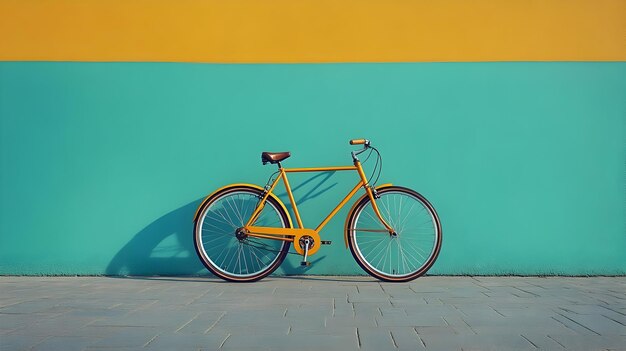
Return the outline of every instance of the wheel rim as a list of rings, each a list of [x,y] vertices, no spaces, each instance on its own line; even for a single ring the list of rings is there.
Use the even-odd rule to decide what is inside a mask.
[[[257,276],[271,269],[279,258],[286,242],[276,240],[256,238],[249,238],[242,240],[237,239],[235,235],[236,230],[244,226],[254,210],[259,200],[258,194],[244,191],[237,191],[228,193],[216,199],[201,213],[197,231],[198,243],[204,260],[219,273],[236,278],[249,278]],[[255,222],[255,226],[285,227],[285,222],[276,206],[272,202],[267,201],[261,213]]]
[[[399,191],[389,191],[380,194],[380,198],[376,202],[384,219],[396,230],[397,236],[390,235],[378,219],[369,200],[356,215],[353,228],[354,248],[361,259],[369,268],[380,275],[399,279],[411,276],[428,268],[436,251],[440,235],[439,227],[434,214],[420,198],[410,193]]]

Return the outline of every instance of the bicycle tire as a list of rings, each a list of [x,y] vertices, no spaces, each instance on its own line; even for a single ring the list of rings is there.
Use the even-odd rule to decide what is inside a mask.
[[[369,197],[365,196],[359,199],[348,216],[346,228],[349,248],[354,258],[361,268],[372,276],[383,281],[396,282],[407,282],[422,276],[431,268],[437,258],[441,248],[442,240],[442,232],[441,223],[435,209],[425,197],[415,191],[408,188],[396,186],[391,186],[376,190],[379,197],[376,202],[384,219],[398,232],[396,237],[384,231],[384,227],[374,214]],[[403,201],[410,207],[408,213],[403,217],[401,212]],[[414,227],[416,221],[420,221],[420,218],[424,220],[423,227]],[[423,212],[412,212],[416,205],[421,208]],[[412,258],[419,263],[409,262]],[[423,228],[423,233],[417,230]],[[397,255],[393,254],[395,248]],[[373,227],[368,230],[367,226]],[[397,210],[398,216],[395,216]]]
[[[200,260],[207,269],[216,276],[228,281],[239,282],[250,282],[259,280],[267,276],[277,269],[284,260],[289,250],[290,242],[278,240],[253,238],[255,242],[271,246],[275,250],[265,250],[269,253],[261,257],[258,256],[260,249],[250,242],[246,243],[236,238],[235,231],[238,227],[242,228],[256,206],[249,201],[254,201],[258,202],[263,194],[262,190],[255,187],[242,185],[227,187],[211,195],[201,206],[198,210],[198,216],[194,225],[194,244],[196,252]],[[274,223],[258,224],[263,220],[265,215],[273,215],[268,210],[274,214],[279,225],[284,228],[290,227],[289,216],[278,201],[272,197],[268,197],[265,206],[255,224],[269,226]],[[225,247],[208,245],[218,240],[223,240]],[[240,209],[237,201],[243,201],[247,202],[240,202],[241,208],[241,213],[231,216],[230,211],[235,211]],[[218,212],[221,218],[208,216]],[[230,261],[218,261],[222,255]],[[246,259],[246,249],[250,259],[250,265]],[[238,255],[237,260],[228,255]],[[240,272],[234,272],[238,266]],[[257,266],[255,270],[255,259]]]

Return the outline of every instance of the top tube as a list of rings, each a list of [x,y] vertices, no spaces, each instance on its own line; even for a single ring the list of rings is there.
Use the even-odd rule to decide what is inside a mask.
[[[322,167],[300,168],[283,168],[283,171],[288,173],[293,172],[314,172],[335,171],[340,171],[357,170],[357,166],[339,166],[335,167]]]

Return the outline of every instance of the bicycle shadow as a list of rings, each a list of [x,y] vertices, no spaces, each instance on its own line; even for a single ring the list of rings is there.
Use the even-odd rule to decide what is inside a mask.
[[[296,203],[299,205],[324,193],[336,186],[339,182],[336,182],[322,189],[317,189],[334,175],[335,175],[336,171],[331,171],[327,172],[322,172],[315,175],[302,182],[295,187],[292,188],[292,193],[294,193],[294,198],[296,192],[318,178],[323,177],[313,188],[306,193],[302,195],[299,199],[296,199]],[[285,192],[276,194],[285,204],[289,209],[293,210],[291,204],[287,199],[287,192]]]
[[[196,275],[206,271],[196,256],[192,237],[193,227],[192,218],[202,199],[202,197],[166,214],[151,223],[136,234],[112,259],[106,269],[106,275],[120,276],[135,275]]]
[[[160,217],[145,227],[132,237],[132,239],[119,250],[106,267],[104,275],[113,276],[156,275],[193,275],[212,276],[201,263],[196,254],[193,239],[193,217],[197,208],[205,197],[193,201]],[[320,173],[308,178],[292,189],[297,203],[300,204],[317,197],[333,188],[337,183],[325,185],[335,172],[324,172],[329,174]],[[285,259],[281,268],[287,274],[302,274],[307,271],[309,267],[299,267]],[[312,185],[312,189],[301,195],[296,193],[317,179],[320,180]],[[321,260],[326,256],[322,256],[310,262],[314,263]],[[276,194],[284,200],[286,193]],[[289,201],[284,201],[286,206],[290,209]]]

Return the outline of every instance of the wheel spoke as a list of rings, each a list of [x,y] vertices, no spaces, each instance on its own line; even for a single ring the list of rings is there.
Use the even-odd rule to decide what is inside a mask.
[[[240,240],[235,237],[236,229],[244,226],[259,203],[258,193],[250,190],[239,190],[226,193],[213,199],[206,204],[201,213],[196,232],[196,245],[203,262],[207,267],[222,276],[240,280],[253,279],[274,268],[277,260],[284,256],[289,243],[284,241],[261,238],[255,238],[256,244],[250,242],[246,239]],[[255,221],[255,225],[259,225],[271,227],[287,227],[281,211],[275,204],[268,200]]]
[[[217,222],[222,223],[230,227],[233,227],[233,225],[229,220],[225,218],[223,214],[217,211],[217,209],[213,211],[210,211],[207,215],[208,218],[210,214],[214,214],[220,216],[218,217],[211,217],[212,224]]]
[[[384,227],[374,212],[372,205],[369,201],[357,208],[357,212],[352,217],[350,227],[355,228],[348,232],[352,243],[351,248],[360,259],[362,266],[372,274],[382,278],[412,279],[429,268],[437,254],[440,234],[437,216],[423,200],[417,195],[401,188],[397,190],[379,191],[379,197],[376,201],[385,221],[396,230],[396,236],[382,234],[387,229],[377,229]]]

